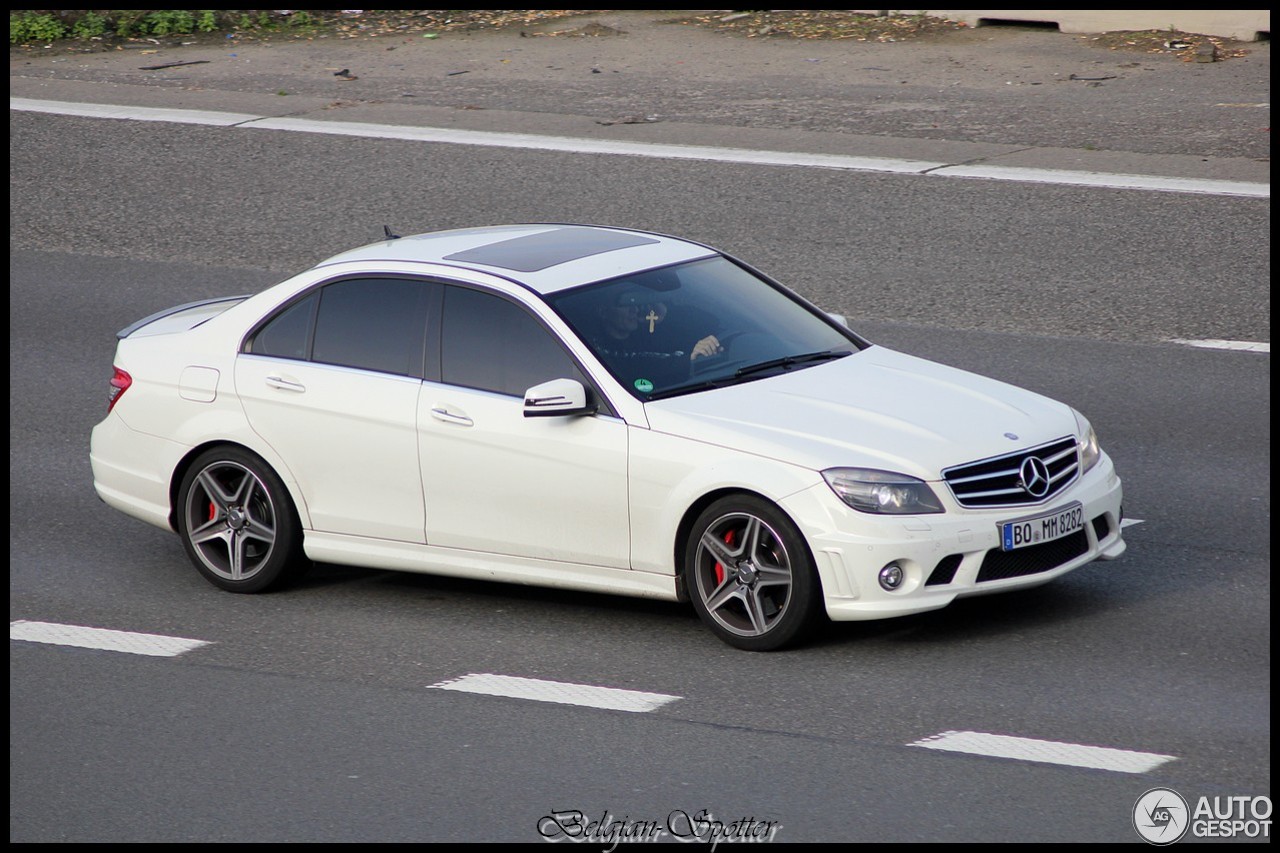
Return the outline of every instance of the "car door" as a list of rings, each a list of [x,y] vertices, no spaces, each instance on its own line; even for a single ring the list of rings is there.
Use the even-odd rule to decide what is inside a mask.
[[[283,457],[301,490],[314,529],[334,533],[420,543],[424,541],[424,507],[418,462],[417,411],[422,384],[427,320],[438,309],[439,284],[407,278],[352,278],[328,284],[279,312],[254,332],[236,363],[236,386],[251,427]]]
[[[524,418],[523,393],[531,386],[556,378],[573,378],[592,386],[552,332],[525,308],[504,296],[461,286],[445,286],[440,331],[440,381],[424,383],[419,413],[422,478],[426,504],[426,538],[429,545],[617,568],[629,568],[630,539],[627,502],[627,424],[610,414]]]

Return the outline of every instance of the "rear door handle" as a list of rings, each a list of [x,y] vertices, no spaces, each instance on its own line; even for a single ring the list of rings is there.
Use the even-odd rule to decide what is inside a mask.
[[[265,382],[270,387],[293,392],[305,392],[305,387],[303,384],[274,375],[266,376]]]

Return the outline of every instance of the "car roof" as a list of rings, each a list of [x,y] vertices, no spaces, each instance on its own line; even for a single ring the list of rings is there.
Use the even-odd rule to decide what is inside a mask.
[[[345,252],[316,266],[355,262],[373,265],[384,262],[445,265],[497,275],[516,282],[544,295],[581,285],[687,261],[714,256],[718,252],[706,246],[677,238],[636,230],[576,224],[517,224],[434,232],[385,240]]]

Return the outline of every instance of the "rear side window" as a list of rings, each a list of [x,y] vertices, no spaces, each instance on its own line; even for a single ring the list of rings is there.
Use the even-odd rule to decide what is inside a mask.
[[[428,287],[425,283],[406,279],[358,279],[331,284],[323,289],[316,321],[312,354],[313,361],[392,373],[421,375],[426,329],[426,299]]]
[[[518,305],[492,294],[453,286],[445,288],[441,357],[441,379],[446,383],[520,397],[532,386],[557,378],[571,378],[590,386],[574,362],[547,329]]]
[[[335,282],[284,310],[265,324],[255,335],[249,349],[253,353],[419,377],[423,377],[425,344],[429,310],[437,296],[439,285],[418,280],[394,278],[365,278]]]
[[[314,294],[282,312],[264,326],[256,335],[251,348],[254,353],[293,359],[304,359],[308,357],[311,326],[318,295]]]

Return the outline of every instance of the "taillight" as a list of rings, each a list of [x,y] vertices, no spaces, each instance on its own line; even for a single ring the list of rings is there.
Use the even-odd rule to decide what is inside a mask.
[[[108,414],[123,394],[132,384],[132,377],[126,372],[117,367],[113,367],[113,376],[110,381]]]

